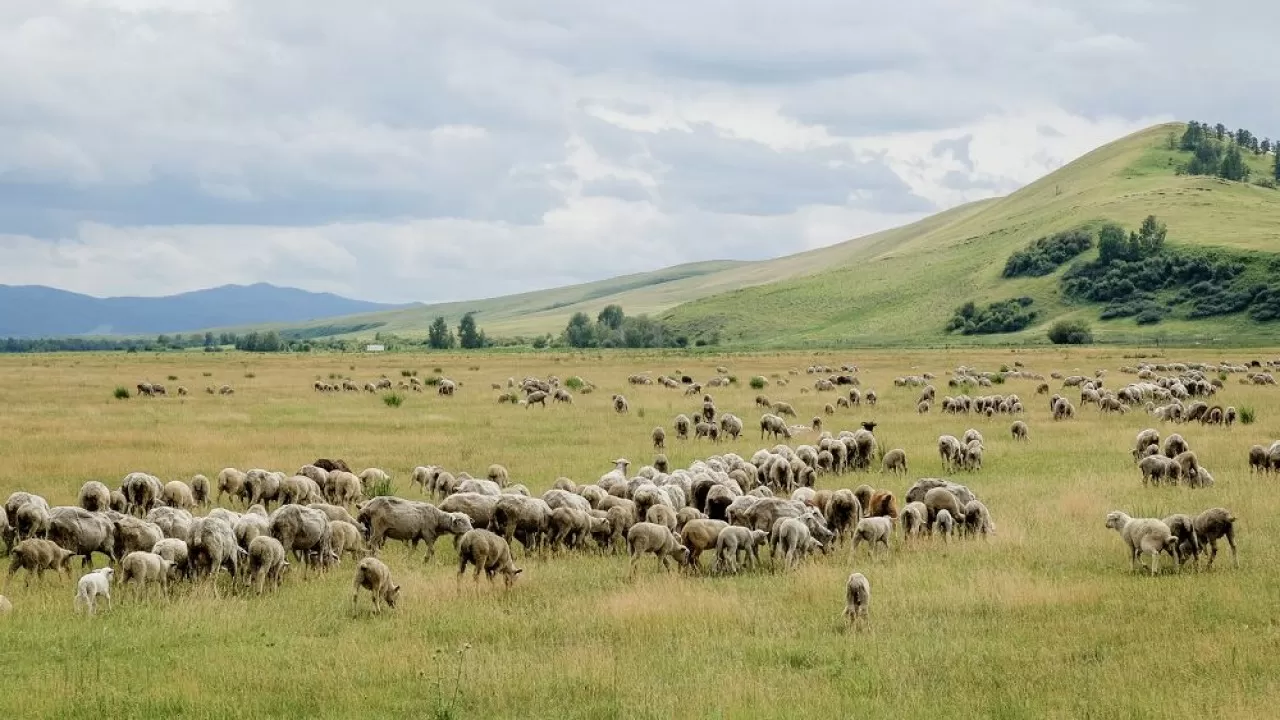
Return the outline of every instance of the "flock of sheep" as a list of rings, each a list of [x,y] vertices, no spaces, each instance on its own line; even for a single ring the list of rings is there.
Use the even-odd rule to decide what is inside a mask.
[[[168,394],[167,388],[163,384],[144,381],[136,384],[136,389],[138,397],[162,397]],[[206,386],[206,394],[228,396],[234,394],[234,390],[230,385],[224,384],[216,388],[212,385]],[[186,386],[180,386],[175,390],[179,396],[187,396],[191,393]]]
[[[803,432],[817,432],[815,442],[762,448],[749,457],[717,452],[677,469],[666,459],[667,428],[653,428],[654,461],[632,474],[624,457],[593,483],[579,484],[563,476],[538,497],[496,463],[480,478],[429,464],[411,471],[409,484],[432,502],[370,493],[390,482],[387,472],[373,467],[356,474],[341,460],[320,459],[293,472],[224,469],[211,481],[204,476],[165,483],[148,473],[130,472],[115,490],[96,480],[83,484],[75,506],[52,506],[43,497],[18,490],[0,507],[0,535],[11,558],[5,588],[20,569],[38,580],[46,569],[65,574],[76,556],[88,572],[96,552],[112,563],[78,578],[74,606],[92,613],[116,581],[168,595],[175,582],[213,582],[224,569],[236,588],[279,589],[286,571],[300,564],[308,572],[326,572],[350,556],[355,563],[351,594],[353,608],[362,589],[370,592],[375,613],[398,602],[400,588],[378,555],[388,539],[424,546],[430,562],[438,539],[450,535],[457,549],[459,582],[468,568],[511,585],[522,572],[512,551],[517,540],[525,553],[628,552],[628,575],[646,555],[700,572],[703,553],[712,553],[711,573],[734,574],[763,567],[766,546],[770,568],[793,569],[813,553],[828,553],[841,545],[887,551],[896,532],[905,545],[921,537],[985,537],[996,532],[991,512],[969,487],[944,478],[919,478],[902,495],[866,484],[853,489],[817,489],[822,477],[878,469],[891,476],[907,475],[907,456],[901,448],[882,450],[869,420],[855,431],[825,432],[821,416],[808,425],[787,424],[795,408],[759,395],[761,439],[788,440]],[[1211,398],[1223,385],[1215,373],[1243,372],[1246,384],[1271,385],[1270,375],[1249,367],[1170,364],[1122,368],[1138,379],[1112,391],[1100,370],[1093,378],[1052,376],[1081,391],[1080,406],[1121,413],[1141,407],[1154,418],[1171,423],[1233,424],[1240,413],[1195,398]],[[1177,514],[1159,520],[1109,512],[1104,525],[1121,533],[1134,567],[1148,553],[1153,574],[1163,552],[1179,567],[1207,552],[1212,566],[1219,539],[1226,539],[1236,564],[1235,515],[1223,507],[1193,515]],[[742,418],[719,409],[708,389],[729,384],[724,367],[704,384],[687,377],[632,375],[631,385],[658,384],[702,397],[690,413],[676,415],[671,428],[676,440],[736,440],[745,432]],[[1163,438],[1151,427],[1138,434],[1131,452],[1145,483],[1212,486],[1215,480],[1178,432]],[[938,402],[932,375],[896,378],[897,387],[922,387],[915,407],[925,414],[937,403],[944,414],[1019,415],[1025,411],[1018,395],[948,396]],[[944,474],[982,470],[985,438],[972,427],[959,436],[942,434],[936,443]],[[817,392],[841,391],[838,406],[877,405],[876,391],[861,389],[854,365],[837,369],[809,367]],[[507,389],[520,388],[526,408],[550,398],[572,404],[572,396],[552,377],[507,381]],[[948,381],[951,388],[989,387],[1008,378],[1044,379],[1020,368],[995,374],[961,366]],[[856,571],[847,578],[845,616],[852,622],[868,617],[870,581]],[[1260,473],[1280,472],[1280,442],[1249,449],[1250,469]],[[1078,412],[1069,399],[1055,394],[1048,402],[1053,420],[1070,420]],[[1030,428],[1019,418],[1009,427],[1013,441],[1028,441]],[[609,404],[616,413],[629,413],[628,399],[616,393]],[[442,379],[438,392],[450,396],[458,384]],[[317,380],[317,392],[339,389]],[[0,594],[0,613],[13,603]],[[364,389],[390,387],[385,379]],[[151,385],[149,394],[164,394],[164,388]],[[347,380],[342,390],[361,389]],[[406,386],[422,388],[415,376]]]
[[[426,384],[415,375],[394,384],[389,378],[384,377],[361,384],[350,379],[345,379],[338,383],[326,382],[318,379],[313,382],[313,390],[320,393],[359,392],[376,393],[382,390],[389,390],[396,389],[404,391],[423,392]],[[451,396],[455,394],[459,384],[449,378],[437,378],[434,383],[438,395]]]

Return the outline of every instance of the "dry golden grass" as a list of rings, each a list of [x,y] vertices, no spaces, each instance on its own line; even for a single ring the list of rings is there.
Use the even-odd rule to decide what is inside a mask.
[[[0,621],[0,663],[6,670],[0,713],[7,717],[700,717],[933,717],[1175,717],[1210,711],[1229,717],[1269,717],[1280,699],[1277,675],[1280,524],[1273,477],[1251,478],[1245,460],[1247,447],[1280,438],[1280,390],[1227,384],[1222,403],[1255,407],[1260,421],[1245,428],[1178,427],[1218,480],[1214,489],[1144,488],[1127,452],[1136,431],[1157,424],[1140,412],[1107,418],[1085,409],[1075,421],[1054,424],[1032,381],[1013,381],[993,390],[1023,396],[1031,442],[1009,440],[1008,420],[915,414],[916,390],[893,388],[892,377],[967,364],[990,370],[1017,359],[1041,373],[1109,368],[1115,385],[1124,350],[1079,350],[1020,353],[985,351],[707,356],[648,354],[422,356],[418,355],[257,357],[236,354],[20,356],[0,358],[0,448],[6,461],[0,495],[24,488],[68,505],[88,478],[115,484],[129,471],[146,470],[166,480],[257,466],[288,471],[323,455],[392,471],[398,493],[409,498],[408,471],[427,462],[478,475],[496,461],[538,493],[560,476],[592,482],[621,454],[641,465],[651,459],[650,430],[698,404],[676,391],[625,385],[629,373],[685,371],[701,379],[726,364],[743,384],[711,390],[719,407],[756,424],[748,378],[821,363],[858,362],[864,388],[877,388],[882,402],[825,419],[833,432],[875,418],[882,447],[906,449],[912,473],[906,478],[875,474],[820,478],[819,487],[852,487],[866,482],[902,493],[914,478],[940,474],[935,438],[977,426],[988,440],[984,471],[961,478],[990,506],[999,533],[989,541],[924,542],[874,557],[842,548],[788,573],[755,572],[733,578],[663,574],[650,556],[630,581],[622,556],[519,557],[525,571],[513,590],[455,579],[454,552],[446,540],[430,564],[395,543],[383,555],[403,587],[401,607],[380,617],[350,611],[350,561],[326,576],[289,576],[280,592],[263,597],[182,587],[170,602],[140,601],[117,587],[115,609],[91,620],[72,614],[72,582],[51,576],[27,589],[21,576],[5,590],[16,609]],[[1119,536],[1102,525],[1108,509],[1159,516],[1222,505],[1240,517],[1241,568],[1155,577],[1130,573]],[[334,374],[367,380],[438,367],[464,385],[454,399],[408,392],[402,408],[387,407],[378,394],[317,395],[311,382]],[[497,405],[489,383],[548,373],[583,376],[600,387],[570,407],[525,408]],[[844,578],[856,568],[872,583],[871,622],[862,632],[846,632],[841,620]],[[736,443],[667,442],[673,465],[727,450],[748,456],[764,444],[752,430]],[[803,374],[764,393],[795,405],[802,423],[818,413],[833,394],[800,393],[813,379]],[[112,390],[148,379],[193,389],[188,398],[115,400]],[[628,395],[632,413],[618,417],[608,406],[613,391]],[[1195,361],[1221,358],[1204,350],[1168,354]],[[204,386],[234,385],[231,397],[207,396]]]

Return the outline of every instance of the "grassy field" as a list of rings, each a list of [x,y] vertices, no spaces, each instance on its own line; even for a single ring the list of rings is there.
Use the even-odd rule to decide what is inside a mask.
[[[960,364],[993,370],[1020,359],[1030,370],[1091,373],[1134,363],[1122,350],[1075,349],[1015,353],[994,350],[725,355],[250,356],[235,354],[8,356],[0,359],[0,447],[7,463],[0,492],[39,491],[54,504],[72,504],[83,481],[100,478],[113,486],[129,471],[144,470],[169,481],[230,466],[292,470],[322,455],[392,471],[399,494],[413,498],[407,479],[411,467],[429,462],[480,476],[490,462],[504,463],[517,481],[540,493],[558,476],[593,482],[621,454],[642,465],[653,457],[648,432],[695,405],[678,391],[625,385],[629,373],[683,371],[705,379],[716,365],[727,364],[743,384],[714,391],[718,406],[756,424],[748,378],[821,363],[857,362],[864,387],[878,389],[881,404],[828,418],[835,431],[875,418],[882,447],[906,449],[912,471],[907,478],[870,474],[821,477],[820,489],[870,484],[902,494],[915,478],[940,475],[935,438],[976,426],[988,440],[984,470],[960,478],[990,506],[999,533],[988,541],[924,542],[874,558],[842,547],[789,573],[758,572],[730,578],[661,572],[649,557],[630,581],[623,556],[518,557],[524,571],[514,589],[455,583],[454,552],[446,540],[430,564],[395,542],[382,553],[402,587],[401,607],[380,617],[349,611],[350,562],[323,576],[292,575],[277,594],[214,596],[207,587],[178,589],[171,601],[135,601],[127,589],[115,588],[115,609],[90,620],[72,613],[73,582],[51,576],[27,590],[20,579],[6,590],[16,609],[0,619],[1,716],[19,718],[56,717],[808,717],[1159,718],[1195,716],[1270,717],[1280,700],[1280,573],[1280,495],[1270,491],[1275,479],[1249,476],[1246,448],[1280,438],[1280,390],[1228,384],[1219,401],[1256,410],[1258,422],[1233,428],[1177,426],[1218,480],[1213,489],[1144,488],[1127,452],[1135,432],[1156,423],[1140,412],[1108,418],[1084,409],[1075,421],[1053,423],[1033,381],[1011,381],[996,390],[1023,396],[1032,441],[1017,445],[1008,438],[1009,420],[915,414],[916,390],[893,388],[893,377],[910,373],[944,373]],[[1102,525],[1109,509],[1154,517],[1225,505],[1238,516],[1242,566],[1158,576],[1131,574],[1120,537]],[[397,409],[366,393],[322,397],[311,390],[312,380],[333,374],[366,380],[437,368],[463,384],[455,398],[413,394]],[[497,405],[489,383],[548,373],[583,376],[600,387],[571,406],[527,409]],[[844,579],[856,568],[872,582],[871,625],[863,632],[846,632],[840,620]],[[752,432],[738,442],[668,442],[673,465],[731,450],[747,457],[764,444]],[[834,395],[800,392],[813,378],[803,374],[765,393],[793,403],[804,422]],[[114,400],[112,390],[146,379],[198,390],[189,398]],[[1253,353],[1168,352],[1170,359],[1248,361]],[[632,413],[618,417],[607,406],[613,391],[628,395]],[[204,385],[234,385],[230,398],[204,395]]]

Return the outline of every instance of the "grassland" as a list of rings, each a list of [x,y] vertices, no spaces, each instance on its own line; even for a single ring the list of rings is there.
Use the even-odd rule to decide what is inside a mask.
[[[7,462],[0,492],[26,489],[67,505],[88,478],[117,483],[128,471],[147,470],[168,481],[231,466],[291,470],[322,455],[390,470],[404,496],[410,467],[428,462],[476,474],[498,461],[536,492],[560,476],[591,482],[620,454],[640,463],[650,459],[649,429],[694,406],[677,391],[625,386],[628,373],[684,371],[702,378],[723,363],[745,384],[714,392],[721,410],[756,419],[745,378],[823,363],[858,362],[864,386],[880,391],[881,404],[828,418],[834,431],[874,417],[883,446],[905,448],[912,467],[908,479],[872,474],[821,478],[819,488],[853,487],[866,482],[902,493],[914,478],[939,474],[935,437],[976,427],[987,437],[986,469],[962,479],[990,505],[999,533],[989,541],[927,542],[875,558],[840,549],[789,574],[762,572],[733,578],[663,574],[649,558],[631,581],[619,556],[528,557],[515,589],[455,587],[452,547],[442,540],[431,564],[394,543],[383,554],[403,587],[401,608],[379,617],[349,610],[350,563],[322,577],[291,576],[275,595],[214,597],[207,588],[179,589],[171,601],[137,601],[117,587],[115,609],[91,620],[72,614],[72,583],[51,577],[27,590],[19,579],[7,589],[16,610],[0,619],[1,715],[5,717],[546,717],[550,718],[789,717],[1169,718],[1195,716],[1270,717],[1279,701],[1280,496],[1270,490],[1276,479],[1250,477],[1244,459],[1248,446],[1280,438],[1280,390],[1227,383],[1222,402],[1256,409],[1257,424],[1233,428],[1178,427],[1218,480],[1213,489],[1143,488],[1126,450],[1135,432],[1154,423],[1141,412],[1107,418],[1085,409],[1078,420],[1054,424],[1032,381],[1012,381],[998,389],[1025,397],[1032,441],[1016,445],[1007,437],[1008,420],[915,414],[916,391],[893,388],[892,377],[970,364],[988,370],[1019,360],[1035,371],[1088,372],[1132,363],[1120,349],[1013,352],[992,350],[723,355],[251,356],[236,354],[22,356],[0,358],[0,444]],[[1228,506],[1240,517],[1241,568],[1151,576],[1130,574],[1119,536],[1102,525],[1109,509],[1151,516]],[[464,384],[455,398],[410,394],[401,408],[387,407],[377,395],[315,395],[311,381],[332,374],[366,379],[437,368]],[[489,383],[548,373],[583,376],[601,387],[569,407],[526,409],[496,404]],[[114,387],[171,376],[170,387],[232,383],[234,396],[114,400]],[[874,585],[871,624],[865,632],[845,633],[839,620],[844,578],[856,568]],[[765,391],[796,406],[803,422],[833,398],[799,390],[813,378]],[[714,452],[707,443],[669,442],[672,462],[681,465]],[[750,434],[714,449],[748,455],[763,444]],[[609,411],[609,394],[620,390],[631,398],[630,416]],[[1188,351],[1169,356],[1218,361],[1216,352]]]

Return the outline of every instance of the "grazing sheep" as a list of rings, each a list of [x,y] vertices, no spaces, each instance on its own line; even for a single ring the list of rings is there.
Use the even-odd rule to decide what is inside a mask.
[[[933,532],[942,536],[944,540],[949,540],[955,529],[955,521],[950,512],[946,509],[938,510],[933,526]]]
[[[1167,437],[1164,443],[1163,449],[1163,453],[1166,457],[1173,458],[1189,450],[1189,446],[1180,434],[1174,433]]]
[[[870,548],[873,552],[877,544],[882,544],[886,550],[890,550],[889,539],[892,532],[893,522],[891,518],[885,517],[867,517],[860,520],[855,528],[852,549],[855,554],[859,543],[866,542],[870,545]]]
[[[991,519],[989,510],[981,501],[974,499],[962,507],[963,517],[962,532],[967,535],[980,534],[984,536],[995,533],[995,527]]]
[[[165,537],[163,530],[158,524],[128,516],[123,516],[114,521],[113,548],[109,554],[113,559],[120,559],[135,551],[151,551],[155,544]],[[89,526],[84,518],[76,518],[77,525],[75,531],[81,537],[70,546],[77,550],[86,550],[85,561],[88,568],[89,556],[85,533]],[[105,552],[99,547],[94,549],[100,552]]]
[[[210,503],[210,483],[207,477],[200,474],[193,476],[190,486],[193,498],[196,504],[201,507],[208,507]]]
[[[98,481],[88,481],[81,488],[78,499],[78,506],[90,512],[101,512],[110,508],[110,491],[105,484]]]
[[[1023,441],[1028,440],[1028,425],[1023,421],[1019,420],[1014,422],[1011,426],[1011,432],[1012,438],[1016,441]]]
[[[922,501],[928,512],[927,521],[932,528],[940,511],[947,510],[953,519],[962,522],[964,521],[964,516],[961,510],[961,500],[950,489],[943,487],[935,487],[925,493]]]
[[[630,558],[628,575],[632,575],[641,557],[646,553],[652,553],[657,557],[664,569],[669,569],[668,559],[674,557],[680,565],[688,561],[688,551],[677,539],[672,530],[664,525],[647,522],[633,524],[626,532],[626,541]]]
[[[105,567],[83,575],[77,582],[77,591],[73,601],[75,609],[78,613],[83,606],[90,615],[96,614],[97,597],[106,597],[109,610],[112,606],[110,591],[110,584],[114,575],[114,570],[109,567]]]
[[[869,615],[870,589],[868,580],[863,574],[855,572],[848,577],[846,584],[846,603],[843,613],[844,618],[850,623],[854,623],[861,619],[867,619]]]
[[[155,525],[127,516],[122,516],[119,521],[114,521],[105,514],[89,512],[78,507],[55,507],[49,513],[47,538],[73,554],[83,556],[82,564],[85,570],[92,568],[92,553],[99,552],[113,561],[122,556],[116,551],[122,547],[117,542],[118,522],[125,522],[129,527],[146,526],[144,530],[148,533],[151,544],[130,549],[150,549],[152,544],[163,537],[163,533]]]
[[[712,570],[726,571],[733,574],[739,572],[741,556],[745,554],[747,568],[749,569],[760,563],[759,549],[768,539],[768,533],[763,530],[754,530],[737,526],[728,526],[721,530],[716,541],[716,560]]]
[[[249,560],[249,571],[247,582],[250,586],[256,585],[256,593],[262,595],[269,580],[274,590],[279,588],[285,571],[290,567],[284,547],[278,540],[267,535],[260,535],[251,541],[248,548]]]
[[[665,442],[666,436],[664,428],[660,426],[653,428],[651,435],[653,446],[656,451],[663,451],[665,448]]]
[[[1133,518],[1120,511],[1112,511],[1107,515],[1106,527],[1118,531],[1128,546],[1132,570],[1137,569],[1141,553],[1151,553],[1151,571],[1153,576],[1158,573],[1159,556],[1160,552],[1169,552],[1174,559],[1175,566],[1179,563],[1178,542],[1167,525],[1163,521],[1152,518]]]
[[[1203,547],[1208,546],[1210,551],[1208,566],[1211,567],[1217,554],[1217,540],[1225,537],[1231,550],[1233,566],[1239,568],[1234,532],[1234,525],[1237,519],[1230,511],[1225,508],[1218,507],[1205,510],[1194,519],[1193,525],[1195,532],[1197,547]]]
[[[822,550],[823,546],[820,541],[812,537],[808,525],[800,519],[794,518],[784,518],[779,521],[774,530],[771,540],[775,557],[780,547],[784,557],[785,566],[789,569],[795,568],[803,557],[813,549]]]
[[[1143,458],[1138,464],[1143,476],[1144,487],[1149,482],[1154,485],[1159,485],[1161,481],[1167,479],[1175,484],[1181,469],[1175,461],[1160,455],[1152,455]]]
[[[34,572],[39,582],[45,569],[54,570],[60,575],[69,570],[70,560],[74,553],[61,547],[49,540],[38,538],[30,538],[20,542],[10,550],[11,562],[5,582],[5,588],[19,569],[27,570],[25,586],[30,586],[31,574]]]
[[[1177,513],[1166,517],[1162,520],[1170,529],[1178,544],[1180,561],[1183,565],[1188,561],[1194,559],[1198,561],[1199,546],[1194,529],[1194,519],[1186,514]]]
[[[492,584],[497,573],[502,573],[506,587],[510,588],[522,570],[515,566],[508,543],[501,537],[487,530],[473,529],[463,535],[459,547],[459,560],[458,579],[460,583],[468,564],[475,565],[474,581],[478,583],[481,570],[485,572],[488,579]]]
[[[900,517],[902,525],[904,541],[920,534],[927,526],[928,511],[924,503],[917,501],[906,504],[902,510]]]
[[[621,414],[625,414],[629,413],[629,404],[626,398],[620,394],[613,395],[613,407],[616,413]]]
[[[219,472],[217,477],[218,487],[218,493],[215,501],[220,503],[224,494],[229,495],[232,499],[243,498],[243,490],[247,474],[234,468],[225,468]]]
[[[171,573],[183,577],[188,577],[190,572],[189,563],[189,550],[187,544],[184,540],[176,538],[166,538],[153,545],[152,552],[171,562]]]
[[[500,488],[506,487],[510,482],[510,476],[508,470],[503,465],[497,464],[491,464],[487,470],[487,478],[491,481],[497,483]]]
[[[356,611],[358,597],[361,589],[369,589],[372,599],[374,614],[381,613],[380,603],[386,602],[387,606],[394,609],[397,603],[400,586],[393,582],[390,570],[382,561],[372,557],[366,557],[358,564],[352,581],[352,613]]]
[[[905,475],[908,471],[907,460],[904,449],[893,449],[884,455],[883,462],[883,470],[886,472],[900,473]]]
[[[344,553],[349,554],[356,559],[365,557],[369,554],[360,529],[353,523],[342,520],[335,520],[331,518],[329,521],[330,539],[331,550],[336,558],[340,559]]]
[[[1248,454],[1250,471],[1252,473],[1265,473],[1270,471],[1270,465],[1268,449],[1260,445],[1253,445],[1249,450]]]
[[[196,502],[194,494],[190,486],[181,481],[171,481],[163,486],[161,497],[161,501],[165,506],[189,510],[195,508]]]
[[[725,521],[706,519],[698,519],[687,522],[681,530],[680,541],[688,552],[685,557],[686,563],[693,571],[701,568],[699,561],[702,552],[714,548],[720,531],[729,525]]]
[[[126,555],[120,562],[121,574],[121,582],[126,583],[133,579],[135,583],[135,598],[140,596],[147,584],[158,584],[162,597],[168,597],[168,582],[172,563],[160,555],[147,551],[134,551]]]
[[[446,512],[430,504],[381,495],[360,506],[357,516],[359,523],[365,527],[370,546],[376,552],[389,539],[411,542],[415,549],[419,540],[425,542],[427,549],[426,560],[430,560],[434,553],[435,542],[441,534],[462,535],[473,528],[468,515],[456,512]]]

